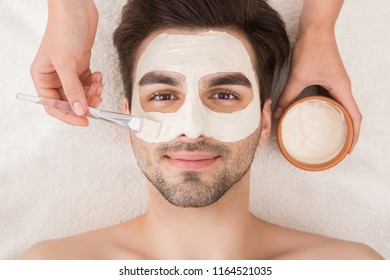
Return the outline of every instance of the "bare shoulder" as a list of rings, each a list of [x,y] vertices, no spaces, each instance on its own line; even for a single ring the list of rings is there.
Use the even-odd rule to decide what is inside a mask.
[[[262,222],[263,228],[267,234],[262,236],[267,238],[269,244],[273,244],[269,250],[269,258],[274,259],[285,259],[308,260],[374,260],[383,259],[382,256],[370,247],[361,243],[342,240],[321,235],[313,233],[296,230],[270,223]]]
[[[22,255],[21,259],[62,260],[83,260],[118,259],[139,259],[143,258],[140,247],[142,236],[140,237],[138,226],[138,219],[134,219],[129,221],[104,228],[95,230],[72,236],[63,238],[44,241],[38,243],[33,246]]]
[[[111,259],[115,256],[120,256],[118,245],[118,240],[120,236],[120,225],[118,225],[91,231],[68,237],[44,241],[37,243],[34,245],[22,255],[21,259],[52,260],[70,260],[105,259]]]
[[[42,241],[35,244],[22,255],[22,259],[51,260],[59,260],[82,259],[96,259],[99,254],[99,250],[96,248],[102,245],[97,239],[98,232],[92,231],[69,237],[50,240]],[[94,245],[92,244],[98,242]]]
[[[321,236],[318,243],[316,243],[306,246],[299,247],[283,255],[279,256],[279,259],[295,259],[306,260],[310,259],[317,260],[380,260],[384,258],[381,255],[373,249],[365,244],[341,240],[325,237]]]
[[[353,242],[340,240],[331,239],[324,244],[320,245],[316,248],[316,247],[312,248],[314,254],[317,253],[318,258],[331,259],[336,259],[359,260],[376,260],[383,259],[383,257],[373,249],[367,245],[360,243]]]
[[[59,240],[48,240],[39,242],[35,244],[26,251],[21,257],[22,260],[47,260],[70,259],[65,257],[64,256],[62,248],[67,246],[61,245],[63,243],[61,239],[57,239]]]

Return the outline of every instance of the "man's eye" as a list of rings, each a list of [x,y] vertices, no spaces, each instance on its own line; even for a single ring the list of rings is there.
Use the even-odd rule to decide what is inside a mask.
[[[234,94],[226,92],[220,92],[215,94],[214,93],[211,97],[211,99],[230,100],[234,100],[238,99]]]
[[[150,98],[150,100],[161,101],[166,101],[177,100],[178,98],[170,93],[166,93],[160,92],[161,93],[157,93]]]

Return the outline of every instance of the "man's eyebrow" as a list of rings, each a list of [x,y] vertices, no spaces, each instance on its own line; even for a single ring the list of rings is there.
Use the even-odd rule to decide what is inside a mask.
[[[227,74],[220,76],[214,77],[207,79],[206,79],[205,83],[206,87],[215,87],[225,85],[239,85],[251,88],[251,84],[247,77],[240,73],[233,73],[231,74]]]
[[[143,86],[153,84],[164,84],[172,86],[179,86],[179,82],[176,78],[166,74],[161,74],[153,72],[149,72],[143,76],[139,82],[139,86]]]

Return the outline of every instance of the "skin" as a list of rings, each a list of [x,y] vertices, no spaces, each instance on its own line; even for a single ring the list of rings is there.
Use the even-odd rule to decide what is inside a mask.
[[[259,126],[250,136],[237,142],[225,143],[201,136],[195,139],[190,139],[182,135],[167,143],[146,143],[131,132],[130,137],[136,157],[143,172],[148,175],[149,208],[146,213],[132,220],[106,228],[97,230],[66,238],[41,242],[35,245],[23,255],[22,259],[381,259],[380,255],[370,248],[361,244],[339,240],[318,235],[285,228],[262,220],[254,216],[249,210],[250,167],[256,148],[266,146],[271,130],[271,101],[267,100],[262,111]],[[197,192],[201,187],[201,183],[212,182],[219,172],[227,168],[229,173],[241,173],[237,182],[232,183],[221,197],[208,204],[200,205],[199,201],[192,201],[192,206],[196,205],[201,207],[187,207],[180,204],[186,195],[178,191],[184,189],[191,193],[191,197],[203,198],[203,194]],[[159,146],[172,145],[179,142],[194,146],[206,143],[212,145],[222,145],[230,152],[227,158],[222,151],[215,150],[211,151],[201,147],[194,150],[167,150],[159,153]],[[153,183],[156,179],[152,173],[153,168],[157,168],[169,184],[184,183],[177,189],[170,187],[174,192],[174,197],[169,202]],[[241,40],[253,60],[253,53],[246,39],[236,32],[225,30]],[[199,180],[199,185],[183,181],[189,171],[194,171]],[[195,168],[193,164],[200,155],[203,160],[213,158],[212,162]],[[145,45],[158,34],[151,34],[140,49],[140,54]],[[181,30],[160,30],[164,32],[187,33]],[[126,112],[131,113],[126,99],[123,106]],[[200,88],[200,95],[210,92],[208,88]],[[171,92],[180,92],[182,88],[179,84],[176,89],[170,88]],[[159,105],[161,110],[170,106],[171,100],[164,105]],[[176,163],[172,163],[171,159],[179,159],[181,167]],[[226,85],[227,90],[235,86]],[[210,184],[212,191],[216,185]]]

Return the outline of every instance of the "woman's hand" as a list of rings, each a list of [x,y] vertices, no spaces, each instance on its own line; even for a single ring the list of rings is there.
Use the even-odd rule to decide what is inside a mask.
[[[296,43],[292,53],[290,73],[284,89],[279,98],[274,114],[274,118],[279,118],[287,107],[291,104],[306,87],[313,85],[318,85],[326,89],[333,98],[343,105],[350,115],[352,119],[354,130],[354,136],[353,143],[349,152],[351,153],[358,139],[362,120],[362,116],[355,100],[352,94],[350,79],[345,69],[337,47],[334,31],[334,25],[343,1],[337,0],[332,0],[335,5],[331,10],[328,11],[328,16],[324,10],[321,18],[317,18],[311,14],[315,11],[319,12],[320,5],[326,5],[329,10],[329,3],[324,1],[319,1],[316,7],[316,0],[310,0],[308,5],[305,1],[301,17],[300,28]]]
[[[92,0],[48,0],[48,20],[46,30],[39,49],[31,67],[30,73],[39,96],[64,100],[68,100],[71,104],[74,111],[78,116],[66,113],[53,109],[45,109],[49,114],[69,124],[83,126],[88,125],[88,118],[81,116],[85,114],[88,105],[94,107],[98,106],[101,102],[101,93],[103,88],[102,79],[102,74],[99,72],[91,73],[90,66],[91,50],[94,42],[98,20],[98,12]]]

